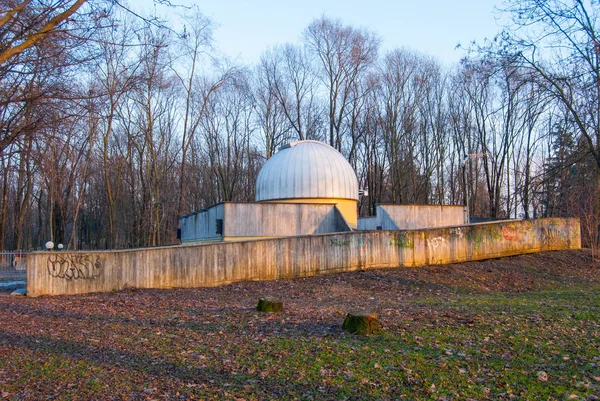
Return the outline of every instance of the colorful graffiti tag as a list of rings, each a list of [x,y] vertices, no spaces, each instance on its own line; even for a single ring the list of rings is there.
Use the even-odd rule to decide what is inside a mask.
[[[518,231],[517,231],[513,225],[504,225],[506,226],[502,226],[502,230],[501,230],[503,238],[508,241],[514,241],[518,240],[520,236]]]
[[[365,242],[362,237],[352,237],[351,239],[341,240],[333,239],[329,239],[329,245],[333,247],[351,247],[355,249],[361,254],[364,256],[368,255],[369,253],[371,242],[371,238],[367,238]]]
[[[329,242],[330,246],[337,247],[345,247],[350,245],[352,241],[350,240],[340,240],[330,239]]]
[[[544,245],[549,246],[554,246],[559,245],[566,239],[564,234],[556,223],[552,222],[547,225],[547,226],[539,228],[537,232],[538,237]]]
[[[410,249],[414,248],[414,240],[413,235],[404,232],[400,232],[396,234],[391,238],[387,245],[403,248],[407,248]]]
[[[492,227],[483,225],[481,226],[472,226],[467,229],[466,237],[468,241],[472,242],[475,249],[479,249],[483,243],[490,241],[495,241],[499,240],[503,238],[500,227],[496,226]]]

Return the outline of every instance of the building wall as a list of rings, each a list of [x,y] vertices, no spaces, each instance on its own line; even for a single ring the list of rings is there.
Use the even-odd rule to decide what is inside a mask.
[[[307,203],[330,204],[335,204],[348,225],[352,229],[357,229],[358,225],[357,201],[348,199],[319,198],[299,198],[297,199],[291,199],[268,201],[262,201],[261,204],[275,202],[282,203]]]
[[[466,224],[464,206],[442,205],[390,205],[392,204],[376,205],[376,216],[358,219],[358,230],[374,230],[380,227],[384,230],[399,230],[444,227],[456,226]]]
[[[117,251],[85,252],[42,252],[30,254],[28,258],[27,281],[28,296],[71,294],[117,290],[127,287],[158,288],[213,286],[244,280],[264,280],[310,276],[322,274],[372,268],[409,267],[484,259],[550,250],[577,249],[581,247],[579,219],[569,218],[486,223],[467,226],[421,230],[355,232],[197,245],[188,245]]]
[[[246,239],[270,238],[351,231],[335,204],[283,203],[240,203],[226,202],[198,212],[180,218],[181,243],[194,243],[214,241],[228,241]],[[217,218],[222,220],[222,234],[217,234]]]
[[[225,203],[224,234],[226,238],[237,237],[270,237],[293,236],[351,231],[334,204],[282,203]]]
[[[217,241],[222,240],[222,234],[217,234],[217,227],[216,223],[217,219],[223,219],[224,213],[224,204],[219,204],[209,208],[181,217],[179,221],[179,227],[181,231],[181,243],[204,241]]]

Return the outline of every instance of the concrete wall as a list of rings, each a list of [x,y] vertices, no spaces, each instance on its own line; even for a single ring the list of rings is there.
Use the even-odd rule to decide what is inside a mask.
[[[293,236],[350,231],[350,229],[335,206],[331,204],[305,204],[283,203],[225,203],[224,236],[229,237],[268,237]]]
[[[334,204],[286,203],[241,203],[225,202],[212,207],[180,218],[181,242],[186,243],[204,242],[212,240],[229,240],[252,238],[267,238],[319,234],[350,231],[350,228]],[[216,233],[217,219],[223,219],[223,231],[221,235]]]
[[[356,200],[348,199],[326,198],[293,198],[291,199],[279,199],[272,201],[269,200],[265,201],[261,201],[261,203],[269,203],[273,202],[278,203],[295,203],[318,204],[335,204],[349,227],[352,229],[357,229],[357,218],[358,220],[357,206],[358,202]]]
[[[376,206],[376,217],[359,218],[358,225],[358,230],[376,230],[378,226],[383,230],[402,230],[427,228],[448,227],[462,225],[467,223],[464,208],[463,206],[446,205],[401,205],[384,204]]]
[[[222,235],[217,233],[216,220],[224,217],[224,205],[223,203],[181,217],[179,221],[179,227],[181,231],[181,240],[183,243],[188,242],[194,242],[199,240],[208,241],[212,240],[217,241],[222,239]]]
[[[483,259],[543,251],[581,248],[579,219],[538,219],[540,220],[488,223],[459,227],[422,230],[356,232],[198,245],[187,245],[119,251],[87,252],[42,252],[29,254],[27,275],[27,292],[29,296],[72,294],[116,290],[126,287],[159,288],[213,286],[243,280],[266,280],[282,278],[300,277],[370,268],[409,267]]]

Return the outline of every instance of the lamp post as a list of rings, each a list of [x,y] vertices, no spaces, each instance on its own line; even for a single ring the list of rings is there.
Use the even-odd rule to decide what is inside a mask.
[[[369,194],[368,190],[364,189],[360,189],[358,193],[360,201],[359,202],[359,209],[358,207],[359,213],[359,217],[360,215],[360,211],[361,211],[364,199],[364,197],[368,196]],[[368,213],[370,214],[370,206],[368,209]]]

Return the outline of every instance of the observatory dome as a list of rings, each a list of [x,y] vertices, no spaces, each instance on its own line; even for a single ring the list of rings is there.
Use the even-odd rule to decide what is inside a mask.
[[[322,142],[312,140],[296,141],[283,147],[265,163],[258,176],[256,187],[256,201],[264,201],[302,199],[320,200],[322,202],[326,200],[358,200],[358,182],[354,170],[341,153],[332,147]]]

